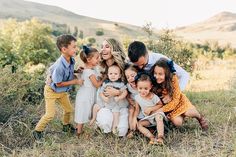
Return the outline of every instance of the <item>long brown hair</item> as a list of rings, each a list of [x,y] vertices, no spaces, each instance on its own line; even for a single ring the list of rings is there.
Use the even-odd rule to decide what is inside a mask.
[[[176,73],[172,73],[168,64],[168,60],[165,58],[160,58],[154,65],[151,70],[153,76],[154,74],[154,70],[156,66],[163,68],[165,72],[165,81],[163,83],[159,84],[156,85],[158,86],[154,89],[154,93],[158,95],[162,95],[159,93],[162,92],[166,90],[166,91],[172,98],[173,94],[173,88],[172,81],[173,75]]]

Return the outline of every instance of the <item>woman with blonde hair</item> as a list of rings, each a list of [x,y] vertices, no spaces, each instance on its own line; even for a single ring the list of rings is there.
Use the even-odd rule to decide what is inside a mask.
[[[124,79],[124,66],[126,62],[126,55],[125,55],[123,46],[120,42],[115,39],[111,38],[108,38],[103,41],[101,52],[101,65],[104,69],[105,67],[105,72],[107,72],[108,67],[114,64],[118,65],[119,67],[122,71],[123,78],[121,79]]]
[[[112,65],[116,65],[121,69],[122,77],[122,81],[124,81],[124,66],[126,62],[126,55],[125,55],[123,47],[121,43],[115,39],[111,38],[107,38],[109,39],[104,40],[102,44],[101,55],[101,65],[104,69],[105,70],[105,74],[107,74],[108,68]],[[103,133],[107,133],[111,132],[111,131],[113,120],[112,112],[109,110],[105,108],[101,108],[98,112],[97,114],[97,118],[96,118],[98,126],[105,132]],[[120,111],[119,123],[117,127],[118,135],[119,136],[125,136],[128,130],[128,110],[127,105],[128,107],[128,102],[127,100],[125,104],[122,105],[127,106]],[[122,92],[119,90],[112,87],[107,87],[104,91],[104,93],[103,93],[106,97],[110,97],[119,96]],[[101,99],[98,95],[97,100],[97,104],[101,103]]]

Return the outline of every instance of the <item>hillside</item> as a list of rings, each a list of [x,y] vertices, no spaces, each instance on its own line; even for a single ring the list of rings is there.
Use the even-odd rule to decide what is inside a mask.
[[[116,22],[101,20],[85,16],[78,15],[76,14],[58,7],[41,4],[22,0],[0,0],[0,21],[10,18],[15,18],[19,20],[23,20],[30,19],[34,17],[49,23],[64,24],[70,26],[72,32],[75,26],[77,26],[79,31],[83,31],[85,37],[91,36],[95,37],[99,44],[105,37],[112,37],[120,39],[128,35],[132,39],[136,39],[142,36],[146,36],[146,34],[141,27],[135,26],[133,25]],[[193,42],[203,43],[206,41],[218,41],[220,45],[225,45],[229,43],[234,47],[236,47],[236,14],[229,12],[222,12],[202,22],[183,27],[176,28],[174,31],[179,38]],[[105,34],[102,36],[96,36],[96,31],[102,29]],[[156,38],[159,31],[154,29],[155,34],[154,35]]]
[[[189,26],[184,27],[180,27],[176,29],[175,28],[175,33],[179,36],[185,39],[190,40],[196,42],[203,42],[207,40],[210,41],[218,41],[219,43],[224,45],[228,43],[231,43],[233,47],[236,47],[236,15],[235,13],[227,12],[222,12],[202,22],[197,23]]]
[[[23,20],[28,19],[35,17],[44,21],[52,23],[65,24],[69,25],[72,28],[77,25],[79,31],[80,30],[84,32],[84,36],[96,36],[95,34],[98,29],[104,29],[104,36],[96,37],[98,38],[111,37],[115,37],[120,38],[126,35],[134,38],[145,35],[145,33],[140,27],[132,25],[116,22],[106,21],[79,15],[76,14],[58,7],[52,6],[31,2],[20,0],[0,0],[0,20],[11,18],[15,18],[19,20]]]

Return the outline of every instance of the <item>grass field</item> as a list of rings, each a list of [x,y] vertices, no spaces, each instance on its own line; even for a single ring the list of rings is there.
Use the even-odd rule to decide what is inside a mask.
[[[50,156],[54,157],[87,156],[93,156],[97,157],[104,156],[117,156],[121,157],[126,156],[136,156],[140,157],[147,156],[182,157],[232,157],[236,156],[236,109],[233,108],[236,107],[236,67],[235,60],[230,60],[224,61],[219,60],[211,62],[195,71],[192,76],[188,87],[185,93],[196,107],[206,116],[209,121],[210,130],[206,133],[202,132],[197,121],[193,119],[187,119],[186,123],[180,128],[173,128],[167,133],[165,141],[166,145],[164,146],[152,146],[148,145],[148,140],[141,135],[137,135],[134,139],[120,138],[110,134],[106,136],[93,128],[85,127],[85,133],[79,139],[75,136],[67,134],[61,132],[61,125],[59,119],[60,115],[49,125],[46,131],[45,139],[41,142],[34,142],[29,148],[17,148],[12,150],[11,156],[23,157],[28,156],[39,156],[46,157]],[[4,155],[8,153],[1,153]]]

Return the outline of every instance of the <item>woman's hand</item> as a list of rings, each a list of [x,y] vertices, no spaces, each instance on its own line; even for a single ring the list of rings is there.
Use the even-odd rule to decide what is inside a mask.
[[[114,88],[110,86],[109,86],[107,87],[106,87],[104,91],[104,95],[107,97],[112,97],[121,95],[120,94],[120,90]]]

